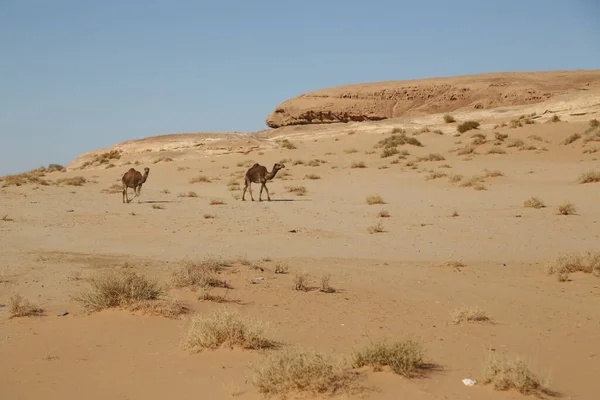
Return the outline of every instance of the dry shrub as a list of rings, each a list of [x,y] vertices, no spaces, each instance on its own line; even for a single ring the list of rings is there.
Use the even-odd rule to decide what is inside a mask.
[[[445,123],[451,123],[456,122],[455,118],[451,115],[449,114],[445,114],[443,117]]]
[[[288,149],[296,149],[297,147],[287,139],[282,139],[284,140],[278,141],[278,142],[281,148]]]
[[[65,185],[66,186],[82,186],[87,182],[86,178],[85,178],[81,176],[75,176],[77,177],[67,178],[62,178],[55,181],[56,185],[59,186]]]
[[[378,214],[378,217],[383,218],[388,218],[390,217],[390,213],[389,212],[385,210],[381,210]]]
[[[428,174],[425,179],[428,180],[432,180],[442,178],[447,176],[447,174],[443,172],[439,171],[433,171]]]
[[[575,205],[569,202],[567,202],[558,206],[557,210],[559,214],[564,215],[572,215],[576,214],[577,211]]]
[[[497,177],[501,177],[505,175],[501,172],[502,171],[497,170],[484,170],[484,177],[486,178]]]
[[[568,145],[572,143],[581,138],[581,135],[577,133],[574,133],[566,138],[562,143],[564,145]]]
[[[536,197],[532,197],[523,202],[523,207],[528,208],[533,208],[538,209],[546,207],[543,201],[540,199]]]
[[[386,203],[380,195],[371,195],[366,198],[366,204],[371,205],[382,204],[386,204]]]
[[[322,276],[319,290],[324,293],[334,293],[337,291],[331,286],[330,282],[331,278],[331,274],[327,274],[323,276]]]
[[[28,300],[18,293],[10,297],[9,304],[9,310],[10,318],[22,317],[35,316],[40,316],[44,315],[44,310]]]
[[[116,183],[112,185],[109,188],[100,190],[102,193],[111,194],[122,193],[123,188],[122,185],[123,184]]]
[[[483,384],[492,384],[495,390],[504,391],[515,389],[522,394],[526,395],[533,394],[537,395],[546,394],[551,394],[550,390],[540,382],[539,378],[532,372],[526,362],[519,358],[511,358],[498,356],[489,350],[483,368]]]
[[[494,132],[494,136],[496,140],[501,142],[508,138],[508,134],[503,134],[496,132]]]
[[[380,371],[383,367],[388,366],[395,373],[409,378],[419,374],[430,366],[424,362],[424,351],[418,342],[410,340],[392,342],[391,344],[384,341],[373,343],[354,354],[352,363],[353,367],[358,368],[365,366],[370,366],[376,371]]]
[[[229,288],[230,286],[226,281],[219,278],[219,274],[230,264],[224,261],[209,258],[199,262],[194,262],[190,261],[186,262],[179,268],[173,271],[172,272],[172,281],[175,287],[187,287],[191,286],[208,287],[216,287]]]
[[[560,117],[557,115],[553,115],[551,119],[550,118],[549,122],[557,122],[561,121]]]
[[[225,205],[226,203],[225,201],[218,199],[211,199],[209,203],[209,205]]]
[[[421,142],[417,139],[413,137],[408,137],[403,133],[398,134],[393,134],[385,139],[381,140],[374,145],[374,148],[382,148],[386,149],[389,148],[394,148],[403,145],[407,144],[419,147],[423,146]]]
[[[306,187],[299,185],[297,186],[285,186],[285,188],[287,191],[287,192],[296,194],[298,196],[304,196],[307,192],[307,191]]]
[[[319,175],[315,174],[307,174],[306,176],[305,174],[305,179],[316,180],[321,179],[321,177]]]
[[[203,175],[200,175],[190,179],[189,182],[190,184],[201,183],[210,183],[211,181],[207,176]]]
[[[567,281],[569,274],[577,272],[590,273],[600,277],[600,252],[596,251],[586,251],[588,252],[581,253],[563,254],[557,257],[558,258],[548,264],[547,269],[548,274],[552,275],[552,274],[556,275],[559,281]]]
[[[465,322],[482,322],[489,321],[489,317],[486,315],[485,311],[477,307],[470,307],[462,306],[462,307],[454,309],[450,314],[454,324],[459,324]]]
[[[277,263],[275,267],[274,272],[276,274],[287,274],[289,271],[289,267],[280,263]]]
[[[507,143],[507,147],[511,148],[513,147],[520,148],[524,146],[525,144],[525,142],[523,140],[519,139],[514,139]]]
[[[296,275],[294,278],[294,289],[300,291],[310,291],[311,289],[310,282],[310,278],[308,274],[309,273],[303,273]]]
[[[429,153],[428,155],[419,157],[418,156],[417,161],[441,161],[445,160],[445,157],[442,155],[438,153]]]
[[[215,219],[216,217],[215,215],[211,214],[203,214],[203,217],[206,219]]]
[[[465,155],[476,154],[476,148],[473,146],[472,146],[469,145],[462,148],[458,149],[456,154],[459,155]]]
[[[352,149],[348,149],[344,150],[344,153],[349,154],[355,153],[359,151],[358,150],[354,148],[350,148]]]
[[[49,182],[43,178],[45,175],[45,169],[41,168],[40,169],[31,171],[24,173],[13,175],[8,175],[0,177],[0,181],[3,181],[2,187],[15,186],[19,186],[29,184],[49,185]]]
[[[275,342],[264,337],[264,322],[247,318],[235,311],[231,311],[224,309],[219,309],[205,316],[199,316],[192,318],[190,326],[182,344],[184,348],[195,352],[201,351],[204,349],[216,349],[222,346],[237,347],[245,349],[266,349],[275,347]]]
[[[461,124],[459,124],[456,128],[459,133],[463,133],[473,129],[477,129],[480,125],[480,123],[476,121],[466,121]]]
[[[327,355],[298,348],[288,348],[280,352],[269,355],[264,362],[254,367],[255,374],[252,382],[259,392],[265,395],[277,395],[284,396],[289,393],[328,394],[332,395],[352,388],[354,381],[359,375],[347,369],[344,362]]]
[[[157,159],[152,163],[156,164],[162,162],[172,162],[173,160],[172,158],[168,157],[162,157]]]
[[[198,197],[197,193],[196,193],[192,191],[189,191],[185,193],[180,193],[179,192],[178,197],[184,197],[193,198]]]
[[[354,162],[349,166],[352,168],[366,168],[366,166],[364,162],[362,161],[358,161],[360,162]]]
[[[478,187],[483,185],[484,177],[480,176],[472,176],[460,184],[460,187],[472,187],[476,189],[478,188]]]
[[[462,180],[463,178],[463,176],[459,174],[450,174],[449,177],[449,181],[452,183],[456,183]]]
[[[494,147],[490,149],[489,149],[487,153],[488,154],[506,154],[506,151],[503,149],[499,147]]]
[[[93,312],[116,307],[126,308],[135,311],[144,311],[152,314],[172,317],[184,313],[185,309],[180,303],[165,299],[166,289],[157,282],[131,271],[119,272],[119,273],[113,271],[89,278],[90,289],[74,297],[76,301],[80,302],[87,310]]]
[[[582,184],[589,183],[595,183],[600,182],[600,171],[588,171],[590,172],[583,173],[578,179],[578,183]]]
[[[382,158],[386,158],[397,154],[399,153],[399,150],[395,147],[392,147],[388,148],[384,148],[382,152],[380,157]]]
[[[152,208],[155,209],[159,210],[163,210],[166,208],[162,205],[158,204],[152,204]]]
[[[373,234],[377,233],[381,233],[385,232],[385,231],[381,222],[378,222],[376,225],[372,226],[367,229],[368,233]]]

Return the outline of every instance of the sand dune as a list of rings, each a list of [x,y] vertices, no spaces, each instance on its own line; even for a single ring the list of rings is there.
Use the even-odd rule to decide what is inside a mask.
[[[594,377],[598,364],[599,260],[585,258],[569,263],[590,271],[548,274],[547,267],[563,254],[575,255],[599,249],[600,130],[593,121],[600,119],[600,91],[593,89],[558,96],[537,104],[452,112],[457,122],[445,123],[442,113],[345,124],[290,126],[262,132],[164,135],[120,144],[83,155],[61,171],[31,173],[2,179],[0,221],[3,265],[0,274],[0,382],[5,399],[119,398],[176,399],[261,399],[255,368],[266,360],[296,346],[336,357],[348,357],[377,340],[402,341],[411,338],[421,344],[428,367],[409,379],[385,366],[382,371],[345,364],[341,370],[353,385],[342,384],[336,398],[399,399],[521,399],[518,390],[501,391],[483,383],[483,366],[489,354],[522,357],[537,376],[565,398],[593,399],[600,388]],[[264,335],[280,344],[276,349],[241,349],[238,345],[193,353],[182,346],[193,317],[231,309],[265,327]],[[130,305],[90,313],[75,297],[89,290],[93,278],[109,273],[136,273],[167,285],[164,301],[148,300],[133,311]],[[278,161],[286,165],[268,185],[273,202],[240,201],[244,172],[256,161],[270,168]],[[151,169],[139,200],[123,205],[119,179],[130,167]],[[227,260],[227,264],[196,276],[193,286],[189,277],[174,282],[172,274],[191,262],[200,263],[209,259]],[[44,316],[11,317],[11,303],[17,293],[44,310]],[[454,321],[460,308],[489,317],[488,321]],[[469,120],[480,122],[478,128],[459,133],[456,127]],[[210,291],[197,288],[209,278],[217,280]],[[474,387],[463,385],[464,377],[479,381]],[[321,290],[328,276],[333,291]],[[258,200],[259,188],[255,183],[252,194]]]

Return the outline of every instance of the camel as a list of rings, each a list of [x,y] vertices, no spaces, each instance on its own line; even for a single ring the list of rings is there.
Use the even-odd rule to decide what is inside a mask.
[[[266,182],[273,179],[279,170],[285,168],[284,164],[276,163],[274,164],[271,172],[268,172],[266,167],[262,166],[256,162],[253,166],[248,169],[245,175],[245,186],[243,190],[242,201],[245,201],[245,194],[247,189],[250,192],[251,200],[254,201],[251,189],[251,183],[260,183],[261,187],[259,195],[259,201],[262,201],[262,195],[263,187],[267,194],[268,201],[271,201],[270,196],[268,190],[266,186]]]
[[[134,168],[130,168],[129,171],[124,174],[122,178],[123,192],[122,190],[123,198],[123,204],[127,199],[127,204],[138,196],[138,204],[140,201],[140,194],[142,186],[146,181],[148,177],[149,173],[149,169],[147,166],[144,170],[144,176],[138,170],[137,172]],[[134,196],[130,201],[127,193],[128,188],[134,188]]]

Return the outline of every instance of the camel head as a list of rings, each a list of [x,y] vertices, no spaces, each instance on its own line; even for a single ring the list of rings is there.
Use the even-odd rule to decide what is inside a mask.
[[[147,174],[149,174],[149,168],[147,167],[144,168],[144,173]]]
[[[285,168],[285,165],[280,163],[275,163],[273,167],[273,171],[277,171],[281,169]]]

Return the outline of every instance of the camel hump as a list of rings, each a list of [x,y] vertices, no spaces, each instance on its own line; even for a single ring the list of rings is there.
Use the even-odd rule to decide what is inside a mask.
[[[259,163],[255,163],[252,167],[253,168],[259,166]]]

